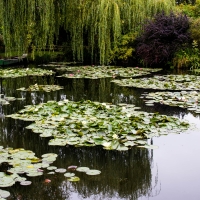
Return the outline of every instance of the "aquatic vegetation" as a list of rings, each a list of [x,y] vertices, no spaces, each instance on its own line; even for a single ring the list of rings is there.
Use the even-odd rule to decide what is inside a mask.
[[[11,104],[8,102],[12,101],[19,100],[25,100],[25,98],[21,98],[9,97],[3,95],[5,94],[0,94],[0,104],[2,105],[6,105]]]
[[[186,108],[191,111],[193,111],[196,113],[200,113],[200,96],[199,92],[195,91],[183,91],[179,92],[160,92],[150,93],[145,96],[148,100],[145,102],[146,104],[150,103],[151,104],[158,103],[167,105],[172,106],[176,106],[184,108]]]
[[[75,174],[73,173],[68,172],[63,175],[68,178],[75,176]]]
[[[58,85],[43,85],[33,84],[35,85],[30,85],[27,89],[23,87],[24,88],[20,88],[16,90],[25,91],[32,91],[30,92],[37,91],[41,91],[48,92],[55,91],[63,89],[63,87]]]
[[[91,169],[85,172],[87,173],[85,174],[90,175],[99,175],[101,172],[102,171]]]
[[[50,171],[46,174],[64,173],[64,176],[68,178],[69,181],[79,181],[80,179],[79,177],[75,176],[75,173],[68,172],[70,171],[70,165],[67,169],[63,168],[58,168],[54,166],[50,166],[56,159],[58,155],[54,153],[49,153],[43,154],[41,159],[35,156],[35,153],[29,150],[26,150],[22,148],[15,149],[8,147],[10,148],[4,148],[0,145],[0,166],[3,171],[0,171],[0,188],[3,187],[9,187],[13,185],[17,182],[24,186],[30,185],[33,183],[30,181],[28,181],[26,177],[21,177],[24,175],[28,177],[33,177],[40,176],[44,174],[44,170],[45,168]],[[76,166],[75,170],[79,172],[84,172],[88,175],[98,175],[102,172],[101,171],[94,169],[90,169],[87,167],[81,167],[77,168]],[[6,198],[11,195],[10,194],[9,192],[0,189],[0,198]],[[44,183],[48,183],[52,181],[49,179],[45,179]],[[2,164],[6,165],[6,167],[1,167]]]
[[[135,77],[145,75],[151,74],[149,73],[153,72],[157,72],[163,70],[161,69],[142,68],[134,67],[129,67],[125,68],[121,67],[122,68],[111,66],[84,66],[82,67],[66,67],[66,71],[71,72],[71,73],[61,75],[61,76],[58,77],[73,78],[87,78],[94,79],[103,78],[114,77],[112,78],[121,77]]]
[[[10,192],[9,192],[5,190],[1,190],[0,188],[0,199],[2,199],[2,200],[10,196]]]
[[[0,145],[0,166],[6,163],[8,167],[7,167],[0,172],[0,187],[9,187],[13,185],[17,182],[20,182],[21,185],[30,185],[31,183],[32,182],[25,180],[28,178],[22,177],[23,174],[29,177],[33,177],[43,175],[43,170],[40,168],[45,168],[49,167],[49,165],[55,161],[57,156],[56,154],[49,154],[41,159],[35,156],[35,153],[29,150],[26,150],[22,148],[15,149],[8,147],[10,148],[4,148]],[[1,192],[0,195],[1,197]]]
[[[41,137],[50,137],[49,145],[57,145],[59,146],[74,145],[78,147],[83,146],[92,146],[101,145],[104,149],[111,150],[118,150],[120,151],[127,150],[133,146],[139,146],[144,145],[145,148],[149,146],[146,139],[156,136],[159,136],[163,134],[168,134],[169,132],[178,133],[189,128],[189,124],[185,121],[179,120],[178,118],[164,115],[160,115],[157,113],[149,113],[141,111],[137,111],[138,108],[133,105],[123,104],[115,105],[107,103],[103,103],[87,101],[82,101],[76,102],[66,100],[58,102],[50,101],[37,105],[29,105],[15,114],[13,114],[6,116],[16,119],[28,121],[34,121],[36,122],[25,128],[30,129],[35,133],[39,133]]]
[[[38,68],[18,68],[14,69],[0,69],[0,78],[14,78],[28,76],[40,76],[51,75],[55,73],[51,70],[47,70]]]
[[[200,76],[192,75],[165,75],[163,76],[156,76],[148,78],[132,79],[128,79],[114,80],[110,81],[113,82],[120,86],[131,87],[141,88],[148,89],[168,90],[200,90],[200,86],[199,82],[200,80]]]

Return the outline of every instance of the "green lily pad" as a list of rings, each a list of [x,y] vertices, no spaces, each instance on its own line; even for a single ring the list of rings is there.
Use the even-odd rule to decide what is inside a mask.
[[[25,109],[19,111],[17,114],[9,115],[9,117],[25,120],[30,117],[31,121],[35,119],[35,123],[30,125],[27,127],[37,133],[51,133],[53,138],[49,140],[49,145],[54,145],[63,146],[67,145],[84,146],[91,146],[100,145],[107,150],[112,150],[125,151],[135,145],[145,145],[147,139],[160,135],[161,132],[171,132],[168,130],[175,130],[175,132],[180,133],[180,130],[187,130],[189,126],[188,122],[181,120],[176,117],[163,115],[156,113],[149,113],[142,111],[138,111],[134,105],[131,106],[126,104],[120,105],[114,105],[105,103],[86,101],[75,102],[67,100],[59,101],[60,102],[52,101],[38,105],[26,106]],[[50,163],[56,159],[47,155],[48,158],[42,159]]]
[[[60,173],[65,173],[67,170],[63,168],[57,168],[59,169],[55,169],[55,172]]]
[[[72,176],[74,177],[71,177],[67,180],[72,182],[76,182],[80,181],[80,178],[76,176]]]
[[[64,174],[64,176],[68,178],[75,176],[75,174],[73,173],[68,173],[70,172]]]
[[[199,83],[200,77],[195,75],[164,75],[160,76],[156,76],[148,78],[132,79],[133,78],[127,79],[114,80],[110,81],[120,86],[128,87],[132,87],[150,89],[170,90],[200,90],[200,86]]]
[[[39,172],[35,171],[36,172],[31,172],[27,173],[27,176],[32,177],[40,176],[43,175],[43,172]]]
[[[0,183],[0,187],[9,187],[15,184],[15,181],[13,180],[14,179],[8,176],[3,176],[5,177],[1,177],[0,180],[1,180]]]
[[[20,182],[20,185],[27,186],[27,185],[31,185],[33,183],[30,181],[24,181]]]
[[[55,166],[50,166],[46,168],[49,170],[56,170],[58,168]]]
[[[81,172],[86,172],[90,170],[88,167],[79,167],[75,170]]]
[[[20,88],[16,90],[27,91],[31,91],[29,92],[37,91],[41,91],[48,92],[55,91],[63,89],[63,87],[58,85],[40,85],[36,84],[34,85],[30,85],[27,89],[23,87],[24,88]]]
[[[102,172],[101,171],[93,169],[91,169],[85,172],[87,173],[85,174],[90,175],[98,175]]]
[[[55,172],[49,172],[46,174],[55,174]]]
[[[55,73],[51,70],[47,70],[38,68],[18,68],[14,69],[14,68],[12,69],[0,69],[0,78],[14,78],[18,77],[33,76],[40,76],[51,75]]]
[[[57,77],[74,78],[85,78],[94,79],[103,78],[107,78],[112,77],[110,78],[123,77],[135,77],[145,75],[147,75],[153,72],[156,72],[161,70],[163,69],[159,69],[141,68],[135,68],[131,67],[123,68],[125,67],[106,66],[82,66],[78,67],[66,67],[65,69],[68,73]]]
[[[145,145],[143,146],[136,146],[138,147],[150,149],[158,149],[159,147],[155,145]]]
[[[1,190],[0,188],[0,198],[6,198],[10,196],[10,192],[5,190]]]

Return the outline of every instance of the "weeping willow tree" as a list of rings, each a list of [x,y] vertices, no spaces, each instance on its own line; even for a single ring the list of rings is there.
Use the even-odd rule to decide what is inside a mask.
[[[0,12],[0,19],[2,19],[3,35],[6,51],[8,54],[13,51],[17,51],[18,53],[25,52],[31,47],[33,51],[44,48],[48,45],[53,48],[59,35],[59,28],[62,27],[69,33],[71,38],[70,45],[74,56],[74,60],[82,61],[84,53],[84,44],[88,47],[91,53],[91,58],[93,58],[94,50],[97,50],[100,64],[106,64],[108,61],[108,56],[110,51],[116,44],[121,35],[126,33],[138,31],[146,18],[152,18],[154,15],[163,10],[167,13],[173,9],[175,5],[175,0],[94,0],[14,0],[0,0],[1,11]]]

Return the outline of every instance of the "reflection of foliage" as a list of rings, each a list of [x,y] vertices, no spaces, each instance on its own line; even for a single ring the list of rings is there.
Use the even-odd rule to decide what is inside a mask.
[[[167,16],[164,12],[162,13],[157,15],[154,20],[148,22],[144,27],[144,31],[142,35],[138,38],[138,43],[136,51],[140,58],[143,59],[144,63],[149,65],[164,64],[169,60],[170,60],[174,53],[182,44],[187,43],[190,37],[189,36],[188,32],[187,32],[189,28],[189,22],[187,17],[183,15],[179,14],[180,15],[176,15],[173,13]]]
[[[81,197],[95,199],[108,199],[112,196],[118,199],[122,198],[127,199],[131,199],[135,200],[139,198],[139,196],[146,195],[150,195],[152,192],[152,187],[151,182],[153,178],[151,174],[151,155],[149,151],[145,149],[138,149],[134,148],[127,152],[117,152],[113,153],[109,151],[106,151],[100,148],[94,148],[88,151],[86,148],[78,149],[67,150],[70,151],[67,155],[74,155],[82,166],[93,166],[94,169],[97,166],[103,170],[100,176],[90,177],[84,175],[80,173],[81,182],[75,186],[75,190]],[[67,182],[63,182],[61,187],[67,190]]]
[[[111,63],[120,60],[124,62],[126,62],[130,59],[134,57],[135,47],[134,49],[135,43],[134,45],[137,33],[130,33],[129,34],[123,35],[112,51],[111,50],[110,57],[110,61]]]

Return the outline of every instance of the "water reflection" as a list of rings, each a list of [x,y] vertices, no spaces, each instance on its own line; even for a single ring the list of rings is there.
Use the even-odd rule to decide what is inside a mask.
[[[38,134],[32,133],[31,131],[24,128],[30,123],[8,118],[6,118],[1,123],[1,127],[5,127],[0,132],[0,141],[2,146],[11,146],[15,148],[23,148],[31,150],[35,152],[38,157],[45,153],[52,152],[59,154],[57,161],[53,165],[60,167],[66,168],[71,165],[84,166],[90,167],[92,169],[98,169],[102,171],[102,174],[98,176],[89,176],[80,172],[76,172],[76,175],[80,177],[81,181],[77,183],[70,183],[62,174],[50,175],[45,174],[44,177],[32,178],[27,178],[33,182],[32,186],[26,187],[24,188],[18,184],[10,188],[13,199],[38,199],[37,196],[40,195],[41,199],[70,199],[71,193],[77,193],[81,199],[89,198],[90,199],[136,199],[140,196],[145,196],[152,195],[152,178],[156,179],[159,177],[152,177],[151,171],[153,158],[153,152],[146,149],[132,148],[131,150],[124,152],[103,150],[102,147],[88,148],[90,147],[76,148],[71,146],[63,147],[48,146],[48,139],[40,138]],[[43,183],[45,178],[51,179],[53,181],[48,185]]]
[[[90,176],[76,171],[76,175],[80,177],[80,182],[74,183],[69,182],[62,174],[50,175],[45,174],[43,177],[27,178],[33,182],[31,186],[24,187],[16,184],[8,190],[12,193],[11,199],[21,199],[25,200],[40,199],[60,200],[65,199],[129,199],[133,200],[143,196],[149,197],[156,195],[160,190],[160,186],[158,182],[159,175],[157,167],[153,162],[153,150],[142,149],[138,148],[133,148],[126,152],[107,151],[102,149],[102,147],[91,147],[77,148],[70,146],[63,147],[51,146],[48,145],[49,138],[41,138],[30,130],[24,128],[31,123],[9,118],[0,117],[0,145],[5,147],[22,148],[34,151],[39,158],[42,154],[50,152],[56,153],[59,155],[54,165],[60,168],[66,168],[71,165],[84,166],[94,169],[101,170],[102,174],[98,176]],[[1,93],[7,96],[12,96],[26,99],[22,101],[16,101],[10,102],[10,105],[0,105],[0,111],[1,115],[5,115],[14,113],[23,108],[25,105],[42,103],[51,100],[57,101],[67,99],[76,101],[83,100],[88,100],[103,102],[109,102],[114,104],[123,103],[135,104],[143,110],[149,112],[158,112],[162,114],[175,115],[184,119],[187,115],[187,110],[176,107],[171,107],[157,104],[153,107],[147,107],[140,95],[147,90],[136,89],[120,87],[110,82],[110,79],[70,79],[53,77],[26,77],[11,79],[2,79],[1,88]],[[38,92],[23,92],[15,90],[21,87],[27,87],[35,83],[40,84],[57,84],[63,86],[63,90],[48,93]],[[51,183],[47,184],[44,183],[45,178],[51,179]],[[152,173],[152,170],[156,171],[156,173]]]

